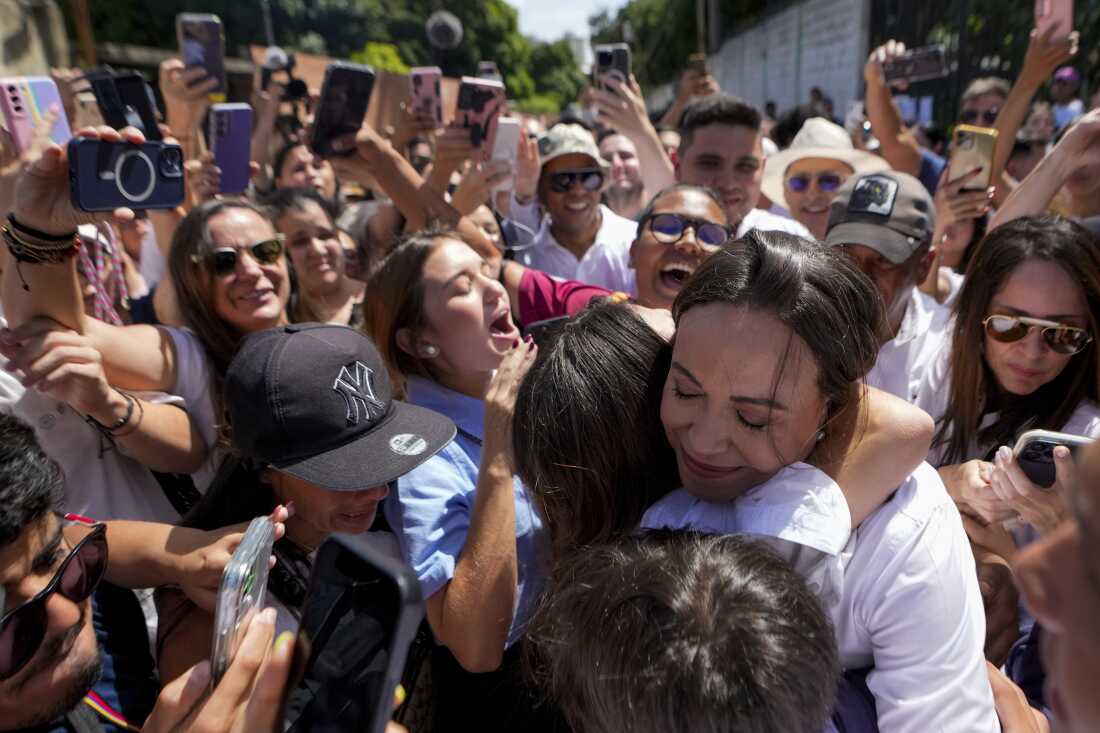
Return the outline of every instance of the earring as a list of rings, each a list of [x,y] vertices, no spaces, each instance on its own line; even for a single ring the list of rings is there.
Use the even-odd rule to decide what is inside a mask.
[[[825,430],[821,430],[817,433],[816,438],[816,442],[821,442],[826,436]]]
[[[430,344],[428,344],[422,347],[422,355],[426,358],[436,358],[439,354],[439,350],[437,346]]]

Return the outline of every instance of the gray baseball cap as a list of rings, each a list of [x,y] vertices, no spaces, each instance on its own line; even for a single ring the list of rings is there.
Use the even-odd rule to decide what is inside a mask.
[[[905,262],[932,237],[935,225],[935,213],[933,199],[921,182],[910,175],[893,171],[851,177],[840,190],[831,205],[830,216],[825,243],[830,246],[853,244],[865,246],[874,250],[895,265]]]
[[[554,159],[571,154],[580,154],[588,157],[607,174],[610,169],[610,164],[600,156],[598,147],[591,133],[579,124],[556,124],[538,139],[538,145],[541,165],[545,166]]]

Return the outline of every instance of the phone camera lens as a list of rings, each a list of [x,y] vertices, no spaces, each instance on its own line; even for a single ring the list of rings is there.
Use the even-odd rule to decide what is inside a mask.
[[[159,158],[158,165],[161,175],[167,178],[177,178],[182,176],[182,155],[180,149],[170,147],[162,150]]]
[[[8,91],[14,95],[16,92],[16,86],[12,85],[8,85]]]

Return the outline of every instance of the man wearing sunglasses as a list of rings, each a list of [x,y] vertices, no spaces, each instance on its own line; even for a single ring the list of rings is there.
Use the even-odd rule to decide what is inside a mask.
[[[917,288],[927,275],[934,259],[934,249],[931,242],[935,224],[934,203],[921,182],[906,174],[889,171],[852,177],[839,191],[831,206],[826,245],[840,247],[874,283],[885,304],[889,340],[882,345],[876,364],[866,378],[866,383],[909,401],[915,400],[922,376],[935,360],[944,343],[949,311]]]
[[[545,210],[532,245],[517,252],[516,260],[527,267],[542,271],[557,278],[580,281],[618,291],[629,291],[631,278],[629,269],[623,264],[636,230],[636,222],[616,214],[600,201],[609,177],[610,165],[601,157],[592,134],[577,124],[557,124],[538,140],[541,168],[537,186],[538,201]],[[521,200],[517,191],[511,218],[524,222],[538,221],[534,200]]]

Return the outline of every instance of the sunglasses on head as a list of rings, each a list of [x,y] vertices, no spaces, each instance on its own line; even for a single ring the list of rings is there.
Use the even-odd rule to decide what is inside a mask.
[[[604,173],[597,169],[588,169],[586,170],[562,171],[551,174],[549,180],[549,188],[556,193],[567,193],[576,181],[580,182],[584,190],[591,193],[600,190],[604,183]]]
[[[703,220],[688,218],[675,213],[660,213],[651,215],[648,219],[650,229],[655,239],[662,244],[674,244],[680,241],[689,227],[694,231],[696,242],[706,246],[717,247],[726,243],[731,236],[731,230],[725,226]]]
[[[816,182],[819,189],[825,192],[830,193],[838,190],[843,183],[842,177],[834,173],[821,173],[816,176]],[[796,193],[805,193],[810,187],[815,178],[806,174],[799,174],[789,177],[786,181],[787,188]]]
[[[55,591],[74,604],[80,604],[89,598],[103,577],[107,568],[108,552],[105,524],[95,524],[87,535],[69,553],[47,586],[33,597],[0,618],[0,680],[8,679],[20,671],[34,655],[44,640],[48,626],[47,602]]]
[[[976,122],[980,119],[987,126],[992,126],[996,121],[999,111],[998,109],[987,110],[980,112],[975,109],[964,109],[960,116],[961,121],[967,124],[972,124]]]
[[[993,315],[986,318],[983,322],[987,335],[996,341],[1006,343],[1019,341],[1027,336],[1033,328],[1040,328],[1043,339],[1049,348],[1056,353],[1067,355],[1077,354],[1087,347],[1093,339],[1085,329],[1045,320],[1019,316]]]
[[[259,242],[249,246],[238,248],[227,247],[215,249],[205,258],[196,255],[192,255],[192,261],[198,264],[205,262],[209,263],[215,275],[219,277],[232,273],[236,268],[242,252],[248,252],[250,257],[256,262],[262,265],[270,265],[276,263],[282,255],[284,250],[284,238],[281,234],[272,239]]]

